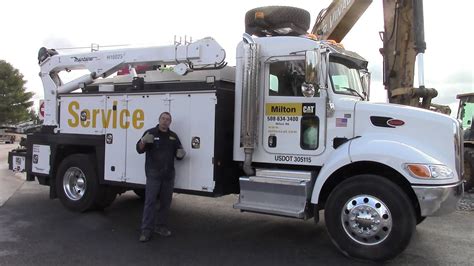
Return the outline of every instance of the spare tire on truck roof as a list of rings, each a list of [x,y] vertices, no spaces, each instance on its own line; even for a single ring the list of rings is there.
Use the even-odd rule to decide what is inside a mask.
[[[294,7],[282,6],[267,6],[253,9],[248,11],[245,16],[245,32],[251,35],[255,35],[260,37],[267,36],[297,36],[306,34],[310,26],[310,13],[303,9]]]

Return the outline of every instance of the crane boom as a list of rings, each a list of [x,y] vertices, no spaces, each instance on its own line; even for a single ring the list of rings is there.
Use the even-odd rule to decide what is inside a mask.
[[[428,109],[431,103],[431,99],[437,96],[437,91],[432,88],[425,88],[424,84],[423,69],[423,54],[426,48],[426,44],[424,40],[423,9],[422,0],[383,0],[384,18],[384,31],[381,35],[384,47],[380,50],[384,59],[383,69],[384,71],[383,79],[390,103],[394,103],[412,106],[421,107]],[[415,65],[418,58],[418,67],[419,87],[414,89]]]
[[[319,39],[326,40],[330,39],[339,42],[344,38],[368,7],[372,2],[372,0],[335,0],[325,9],[321,10],[312,29],[312,34],[317,35]]]
[[[57,126],[58,117],[57,108],[57,94],[68,93],[91,83],[99,77],[105,78],[114,73],[122,67],[128,65],[131,67],[144,64],[151,65],[175,65],[174,70],[178,75],[183,75],[190,70],[195,70],[213,68],[217,68],[225,66],[225,50],[213,39],[209,37],[194,42],[185,44],[177,43],[173,45],[156,47],[136,48],[76,54],[60,55],[54,50],[41,48],[38,57],[41,68],[40,76],[43,82],[45,98],[45,116],[43,124],[49,126]],[[76,70],[78,69],[87,69],[90,73],[64,84],[59,77],[59,72],[64,71]]]

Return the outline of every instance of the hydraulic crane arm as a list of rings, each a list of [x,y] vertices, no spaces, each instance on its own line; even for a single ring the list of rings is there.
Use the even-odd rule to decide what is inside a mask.
[[[437,97],[437,91],[432,88],[425,88],[424,83],[423,55],[426,48],[424,37],[423,7],[422,0],[383,0],[384,24],[384,30],[381,34],[383,47],[380,51],[384,57],[383,72],[383,79],[389,102],[394,103],[426,108],[430,108],[432,98]],[[311,32],[323,40],[329,39],[340,42],[369,6],[373,0],[335,0],[325,9],[321,10]],[[419,87],[414,89],[415,65],[418,60],[418,71]]]
[[[312,30],[312,34],[317,35],[319,40],[333,40],[340,43],[341,41],[351,29],[372,2],[372,0],[334,0],[327,8],[320,11]]]
[[[40,76],[43,83],[45,98],[45,112],[44,125],[51,126],[57,126],[57,106],[58,102],[57,94],[70,92],[90,84],[96,79],[100,77],[104,78],[114,73],[119,69],[128,65],[132,68],[137,65],[175,65],[174,70],[178,75],[184,75],[190,70],[195,70],[213,68],[219,68],[225,66],[225,51],[213,38],[205,38],[192,43],[180,44],[167,46],[100,51],[96,52],[78,54],[60,55],[55,51],[44,48],[40,49],[38,58],[41,69]],[[59,72],[64,71],[78,70],[80,69],[87,69],[90,73],[64,84],[59,77]]]
[[[430,88],[425,88],[424,84],[423,61],[423,54],[426,48],[424,37],[423,9],[422,0],[383,0],[384,16],[384,31],[381,35],[384,47],[380,50],[384,58],[384,84],[387,91],[389,102],[394,103],[419,107],[429,108],[431,103],[431,99],[437,96],[437,90]],[[418,66],[419,88],[413,88],[414,80],[415,62],[418,57]]]

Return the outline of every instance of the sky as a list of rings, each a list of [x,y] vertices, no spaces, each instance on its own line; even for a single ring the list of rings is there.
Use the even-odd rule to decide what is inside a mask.
[[[237,43],[243,38],[245,13],[252,8],[271,5],[290,5],[308,10],[311,14],[311,28],[320,10],[328,6],[332,0],[317,0],[269,1],[265,0],[251,1],[210,1],[206,0],[192,1],[111,1],[107,0],[97,1],[84,0],[68,1],[45,0],[41,1],[14,0],[2,3],[0,19],[1,30],[0,45],[0,59],[9,62],[25,76],[27,90],[35,93],[34,99],[36,107],[43,96],[42,84],[38,74],[37,53],[40,47],[55,48],[89,47],[94,43],[104,47],[108,45],[125,45],[129,47],[157,45],[172,45],[175,37],[191,36],[193,40],[210,36],[217,40],[226,51],[228,65],[235,65],[235,51]],[[474,91],[474,56],[472,51],[474,18],[473,12],[474,0],[456,0],[446,1],[424,0],[425,38],[428,47],[425,54],[425,87],[436,88],[439,96],[432,101],[435,103],[449,105],[457,110],[456,94]],[[357,52],[369,61],[369,70],[372,74],[371,89],[371,101],[386,101],[386,92],[382,84],[382,57],[378,50],[383,46],[378,33],[383,30],[383,15],[382,0],[374,0],[369,7],[342,42],[346,49]],[[81,50],[61,50],[60,53],[87,52],[91,49]]]

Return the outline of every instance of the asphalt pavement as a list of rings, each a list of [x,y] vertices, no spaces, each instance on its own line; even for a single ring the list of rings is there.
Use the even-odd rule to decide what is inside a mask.
[[[64,208],[59,200],[49,200],[49,188],[34,182],[25,182],[23,174],[13,174],[6,169],[5,156],[1,155],[5,147],[0,147],[0,194],[11,193],[0,206],[0,265],[273,265],[362,265],[371,263],[351,260],[343,256],[332,244],[327,234],[323,220],[316,226],[312,220],[306,221],[241,212],[231,207],[237,200],[237,194],[218,198],[208,198],[174,193],[170,221],[173,234],[170,238],[155,237],[148,243],[138,243],[140,221],[143,203],[132,191],[118,197],[112,206],[103,211],[80,213],[71,212]],[[467,208],[461,209],[447,216],[428,218],[418,226],[410,245],[401,255],[385,264],[390,265],[474,265],[474,210]],[[2,188],[10,183],[8,191]]]

